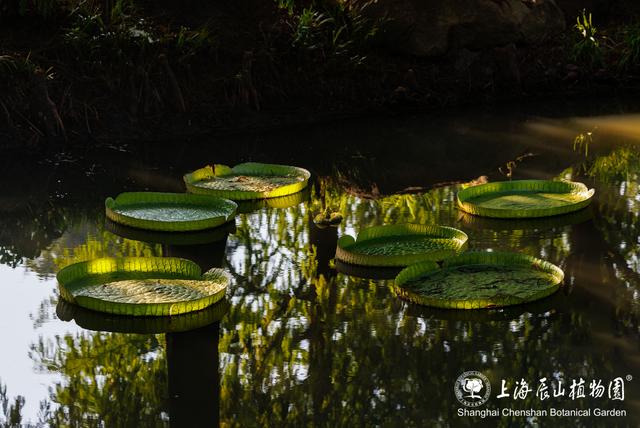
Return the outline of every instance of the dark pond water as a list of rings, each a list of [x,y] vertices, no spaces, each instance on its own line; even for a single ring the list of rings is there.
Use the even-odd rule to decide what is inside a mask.
[[[638,193],[640,116],[626,113],[630,107],[611,103],[596,112],[570,105],[565,112],[541,109],[359,121],[265,135],[233,136],[184,144],[145,144],[137,148],[107,144],[79,153],[35,159],[7,155],[0,163],[0,424],[11,420],[41,426],[422,426],[638,426],[640,422],[640,197]],[[447,311],[416,306],[397,299],[390,280],[358,278],[372,272],[350,271],[332,263],[337,238],[368,226],[394,222],[434,223],[459,227],[470,235],[470,247],[518,251],[549,260],[566,271],[565,284],[557,294],[538,302],[503,310]],[[210,162],[233,164],[243,159],[294,164],[309,168],[314,174],[312,191],[277,207],[246,206],[234,229],[213,243],[185,246],[146,242],[153,237],[116,234],[104,224],[103,199],[125,190],[182,190],[181,174]],[[60,304],[54,274],[71,262],[108,255],[179,256],[192,259],[205,268],[221,265],[233,274],[226,307],[218,307],[207,323],[186,319],[195,329],[181,333],[143,334],[161,328],[75,312]],[[589,210],[572,215],[529,222],[490,221],[462,215],[453,204],[459,184],[486,174],[491,181],[510,175],[514,178],[574,178],[596,188],[596,199]],[[486,374],[494,389],[483,409],[591,409],[592,416],[542,417],[460,417],[453,385],[460,374],[473,369]],[[345,221],[337,228],[317,229],[312,216],[328,206],[343,213]],[[535,393],[543,377],[551,391],[562,381],[566,395],[542,401]],[[609,398],[608,383],[617,378],[624,384],[624,400]],[[534,389],[523,399],[513,399],[515,385],[524,380]],[[627,416],[595,417],[595,408],[623,410]],[[605,389],[602,397],[590,397],[590,382],[600,380]],[[510,397],[499,399],[503,379]],[[580,397],[579,380],[584,379],[584,397]],[[573,142],[582,133],[584,144]]]

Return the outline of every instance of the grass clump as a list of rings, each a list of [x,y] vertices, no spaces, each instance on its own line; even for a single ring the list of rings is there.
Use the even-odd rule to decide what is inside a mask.
[[[575,40],[570,53],[570,58],[573,62],[587,66],[591,68],[602,67],[604,64],[604,57],[603,48],[601,45],[601,38],[596,27],[593,23],[592,14],[583,10],[581,16],[578,16],[574,28],[576,31]]]
[[[352,65],[361,65],[367,60],[367,53],[375,43],[383,28],[385,20],[381,18],[372,19],[368,17],[368,9],[375,3],[371,0],[351,2],[339,2],[317,1],[306,7],[298,9],[293,1],[280,0],[279,6],[287,10],[289,15],[289,24],[291,28],[291,46],[314,57],[316,61],[336,61],[340,60]]]

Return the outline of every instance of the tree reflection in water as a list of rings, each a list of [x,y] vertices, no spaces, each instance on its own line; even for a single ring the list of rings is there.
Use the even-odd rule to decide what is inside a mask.
[[[265,208],[237,217],[237,230],[227,238],[225,255],[213,248],[198,248],[199,262],[214,265],[222,259],[234,278],[229,294],[231,309],[218,326],[167,336],[166,343],[157,335],[88,332],[52,339],[44,337],[33,346],[31,355],[39,370],[60,372],[64,380],[52,386],[48,418],[52,424],[74,426],[123,425],[154,426],[197,418],[219,421],[225,426],[448,426],[452,420],[458,426],[511,426],[524,422],[521,418],[485,419],[457,417],[453,383],[463,370],[482,370],[498,391],[501,378],[512,384],[523,378],[535,384],[540,377],[569,380],[580,377],[607,380],[640,372],[637,347],[640,320],[638,257],[640,207],[637,200],[638,166],[626,161],[623,173],[599,178],[596,169],[584,168],[598,184],[597,200],[589,214],[512,225],[464,217],[454,208],[456,185],[441,187],[420,195],[395,195],[371,201],[350,193],[328,179],[321,179],[310,199],[290,208]],[[458,312],[418,307],[395,298],[389,280],[360,279],[336,272],[330,265],[338,235],[376,224],[402,221],[437,223],[460,227],[469,233],[471,247],[517,250],[555,262],[566,271],[566,283],[559,293],[540,302],[501,310]],[[99,230],[84,235],[94,237],[74,246],[65,241],[82,223],[75,223],[31,267],[52,273],[51,263],[60,266],[78,258],[110,254],[176,254],[177,250],[120,239]],[[627,383],[627,401],[615,404],[631,414],[627,420],[556,418],[553,426],[625,426],[640,416],[638,382]],[[318,209],[330,206],[342,213],[345,221],[337,228],[317,229],[312,220]],[[532,394],[522,401],[503,403],[492,394],[490,407],[549,408]],[[554,406],[571,408],[612,407],[612,403],[586,398],[553,402]]]

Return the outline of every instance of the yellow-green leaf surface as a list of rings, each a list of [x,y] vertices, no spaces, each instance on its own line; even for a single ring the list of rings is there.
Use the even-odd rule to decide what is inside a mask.
[[[131,227],[148,230],[173,232],[198,231],[217,227],[231,221],[235,216],[237,209],[235,202],[226,199],[203,195],[196,195],[177,193],[143,192],[128,192],[118,195],[116,199],[110,198],[105,199],[105,207],[107,218],[116,223]]]
[[[371,227],[360,232],[357,240],[349,235],[342,236],[337,242],[336,259],[345,263],[367,266],[405,266],[424,261],[436,261],[455,255],[464,249],[468,238],[466,234],[458,229],[442,226],[411,224],[392,225]]]
[[[460,209],[471,214],[488,217],[503,218],[528,218],[543,217],[564,214],[579,210],[587,206],[595,193],[594,189],[589,189],[582,183],[563,181],[529,180],[516,180],[490,183],[469,187],[458,192],[457,199]]]
[[[231,168],[225,165],[208,166],[187,174],[183,177],[187,190],[191,193],[212,195],[237,200],[249,200],[279,197],[293,194],[301,191],[307,186],[310,175],[309,171],[298,167],[283,165],[255,163],[243,163]]]
[[[410,266],[399,273],[395,281],[397,295],[419,304],[443,308],[466,309],[493,308],[514,305],[538,300],[555,292],[559,287],[564,277],[562,270],[555,265],[533,257],[516,253],[490,252],[470,252],[445,260],[441,266],[433,262],[426,262]]]
[[[136,317],[96,312],[65,301],[60,299],[56,307],[56,313],[59,319],[66,321],[74,320],[78,326],[89,330],[111,332],[145,334],[153,334],[181,332],[197,329],[211,324],[220,321],[227,312],[230,306],[229,302],[224,299],[205,309],[184,314],[167,317],[167,316]]]
[[[177,258],[101,258],[67,266],[58,273],[57,277],[62,298],[83,307],[97,311],[115,314],[135,316],[159,316],[176,315],[203,309],[215,303],[224,297],[228,281],[227,275],[220,269],[213,269],[202,275],[198,265],[190,261]]]

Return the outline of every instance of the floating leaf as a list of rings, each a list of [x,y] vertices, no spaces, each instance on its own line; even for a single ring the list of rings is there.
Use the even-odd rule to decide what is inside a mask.
[[[223,298],[229,279],[221,269],[213,269],[201,276],[199,266],[191,261],[175,258],[102,258],[70,265],[60,271],[57,277],[62,298],[83,307],[97,311],[123,315],[140,316],[160,316],[175,315],[204,309]]]
[[[115,200],[111,198],[105,199],[105,208],[107,217],[112,221],[126,226],[149,230],[175,232],[198,231],[217,227],[226,223],[233,219],[237,211],[237,204],[230,200],[203,195],[196,195],[176,193],[142,192],[129,192],[118,195]]]
[[[480,216],[500,218],[526,218],[543,217],[563,214],[579,210],[589,205],[594,194],[594,189],[589,190],[584,184],[564,181],[526,180],[516,180],[512,181],[490,183],[469,187],[460,191],[457,196],[458,204],[463,211]]]
[[[377,226],[363,230],[359,235],[357,240],[349,235],[339,238],[336,253],[336,259],[345,263],[368,266],[405,266],[424,261],[437,261],[451,256],[463,250],[469,237],[463,232],[452,227],[412,224],[401,224],[397,225]]]
[[[410,266],[399,273],[395,281],[397,295],[419,304],[443,308],[468,309],[488,308],[514,305],[538,300],[555,292],[559,287],[564,277],[563,271],[555,265],[533,257],[516,253],[486,252],[470,252],[445,260],[441,267],[433,262],[420,263]]]
[[[300,191],[307,186],[311,174],[307,170],[292,166],[256,163],[244,163],[231,168],[224,165],[216,165],[215,168],[208,166],[187,174],[183,177],[188,191],[192,193],[212,195],[237,200],[247,200],[271,198],[289,195]]]

